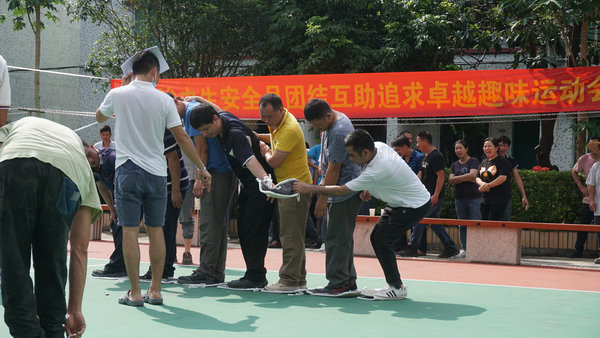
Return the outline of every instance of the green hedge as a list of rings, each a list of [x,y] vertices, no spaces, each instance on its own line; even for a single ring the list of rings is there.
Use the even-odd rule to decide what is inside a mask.
[[[523,182],[530,206],[529,210],[525,210],[522,206],[520,194],[514,180],[511,178],[512,198],[512,221],[552,223],[578,223],[582,206],[583,196],[572,178],[570,171],[558,171],[536,172],[529,170],[518,170]],[[440,214],[440,218],[457,219],[454,201],[454,186],[448,184],[449,169],[446,169],[445,198]],[[377,209],[376,214],[379,215],[379,210],[385,206],[384,202],[376,199],[372,206]],[[583,183],[583,176],[580,176]]]

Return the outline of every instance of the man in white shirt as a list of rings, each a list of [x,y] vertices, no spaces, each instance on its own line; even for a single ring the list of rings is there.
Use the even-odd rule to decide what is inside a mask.
[[[361,175],[342,186],[333,185],[329,186],[316,186],[298,182],[294,184],[294,192],[309,192],[332,196],[343,196],[355,191],[363,191],[359,194],[364,201],[373,196],[387,202],[384,212],[375,226],[370,237],[373,248],[384,272],[388,285],[373,296],[376,300],[406,298],[406,288],[403,284],[397,266],[393,244],[405,232],[420,221],[431,208],[430,194],[405,162],[396,153],[393,149],[381,142],[374,142],[370,134],[364,130],[358,129],[348,134],[344,141],[345,146],[351,160],[362,167]]]
[[[132,306],[143,306],[145,302],[158,305],[163,303],[161,292],[161,273],[153,273],[151,285],[143,297],[139,284],[139,266],[140,256],[138,238],[142,205],[144,212],[144,219],[150,243],[149,251],[152,271],[163,271],[165,256],[165,244],[163,230],[167,199],[167,165],[163,153],[165,128],[170,130],[183,151],[198,168],[200,178],[205,186],[210,188],[211,177],[195,150],[193,143],[183,128],[173,100],[167,94],[155,89],[160,73],[158,58],[150,51],[137,52],[133,59],[133,73],[123,77],[122,82],[123,86],[110,91],[96,113],[96,120],[101,124],[114,114],[116,118],[116,133],[119,139],[119,146],[117,150],[115,196],[117,210],[131,210],[126,213],[118,213],[118,222],[123,228],[123,251],[131,289],[119,299],[119,303]],[[129,83],[130,76],[135,74],[135,80]]]
[[[111,128],[109,125],[105,125],[101,127],[100,132],[101,141],[98,142],[94,144],[94,148],[99,149],[107,148],[116,149],[116,144],[115,142],[111,140],[112,135]]]
[[[587,190],[589,198],[589,208],[594,214],[594,225],[600,225],[600,209],[597,207],[600,203],[600,195],[597,191],[597,187],[600,186],[600,166],[598,161],[592,165],[586,178]],[[588,142],[588,148],[592,153],[596,155],[600,155],[600,142]],[[600,249],[600,232],[596,232],[598,242],[598,246]],[[600,256],[593,261],[597,264],[600,264]]]

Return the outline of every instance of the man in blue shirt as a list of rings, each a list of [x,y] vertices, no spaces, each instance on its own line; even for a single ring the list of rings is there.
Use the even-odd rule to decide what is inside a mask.
[[[115,248],[109,259],[109,263],[102,269],[95,270],[91,273],[93,277],[122,277],[127,276],[122,248],[123,232],[122,227],[117,224],[117,215],[114,200],[114,186],[116,152],[115,149],[109,148],[96,149],[85,142],[82,142],[90,163],[98,189],[102,197],[109,208],[110,212],[111,223],[110,224]]]

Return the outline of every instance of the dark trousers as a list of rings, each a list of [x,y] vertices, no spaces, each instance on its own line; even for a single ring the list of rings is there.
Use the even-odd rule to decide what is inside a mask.
[[[2,302],[5,309],[4,319],[12,336],[23,337],[64,337],[64,327],[66,310],[65,289],[67,278],[67,241],[72,221],[81,203],[81,199],[59,212],[59,202],[72,197],[76,187],[62,172],[51,165],[32,158],[23,158],[0,162],[0,240],[1,282]],[[30,275],[30,260],[32,252],[35,272],[35,290]],[[61,190],[67,193],[61,195]]]
[[[424,218],[431,208],[431,201],[428,201],[426,204],[418,208],[405,208],[401,207],[395,208],[386,205],[384,213],[376,224],[370,236],[370,240],[378,260],[383,270],[387,283],[399,289],[402,284],[395,254],[393,243],[404,233],[415,225]]]
[[[584,203],[582,207],[579,224],[593,224],[594,220],[594,212],[590,210],[589,205]],[[576,252],[582,253],[586,242],[588,237],[588,232],[582,231],[577,231],[577,237],[575,245]]]
[[[176,237],[178,226],[178,221],[181,209],[182,208],[175,208],[172,203],[171,198],[171,193],[169,193],[167,197],[167,205],[165,217],[165,222],[163,228],[163,232],[165,241],[166,255],[162,278],[173,277],[175,269],[174,264],[176,260],[177,248],[176,241]],[[188,191],[181,191],[182,198],[185,199],[186,194]]]
[[[500,204],[498,203],[492,204],[488,204],[480,203],[481,220],[493,220],[500,221],[502,220],[507,203]]]
[[[408,241],[407,232],[405,232],[394,244],[395,251],[400,251],[404,250],[408,248]],[[425,227],[422,234],[421,238],[420,243],[416,248],[420,251],[426,253],[427,249],[427,228]]]
[[[126,271],[123,253],[122,248],[123,232],[122,227],[117,224],[117,222],[111,222],[111,227],[114,245],[115,248],[109,259],[109,263],[105,264],[105,270],[112,271]]]
[[[242,188],[238,200],[239,206],[238,231],[241,248],[246,265],[246,271],[244,278],[254,282],[261,282],[265,280],[266,274],[266,270],[264,262],[267,250],[268,240],[268,232],[276,201],[272,203],[267,200],[267,196],[260,192],[257,184],[254,184],[249,187]]]

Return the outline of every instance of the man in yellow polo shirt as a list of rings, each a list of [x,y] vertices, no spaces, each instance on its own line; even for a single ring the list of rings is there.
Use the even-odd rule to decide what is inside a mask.
[[[287,179],[294,178],[301,182],[311,184],[312,180],[306,158],[306,152],[304,135],[295,117],[284,107],[280,98],[274,94],[266,94],[260,99],[259,108],[261,118],[268,126],[270,133],[259,135],[261,141],[271,143],[272,149],[261,143],[261,152],[274,171],[278,183]],[[306,288],[305,247],[305,231],[310,202],[311,193],[302,193],[299,200],[295,198],[283,199],[278,201],[280,221],[280,238],[283,250],[283,262],[279,272],[280,278],[278,282],[265,287],[265,291],[276,293],[292,293]]]

